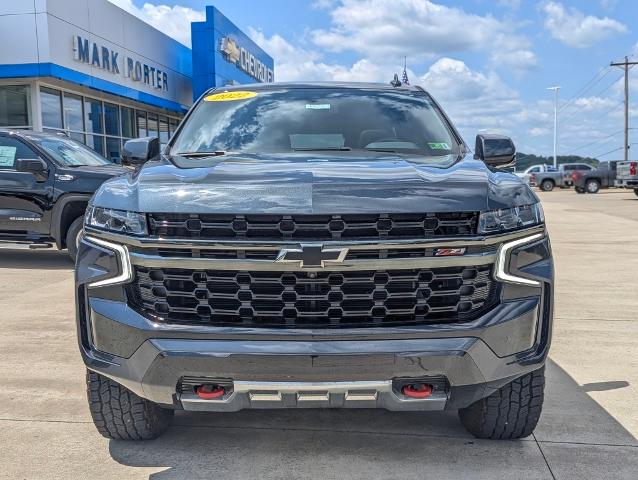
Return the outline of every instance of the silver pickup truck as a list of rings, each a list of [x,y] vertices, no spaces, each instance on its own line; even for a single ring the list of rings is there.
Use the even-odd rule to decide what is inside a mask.
[[[626,162],[618,162],[617,169],[617,174],[615,182],[615,187],[633,189],[635,194],[638,196],[638,162],[634,161],[628,161]]]

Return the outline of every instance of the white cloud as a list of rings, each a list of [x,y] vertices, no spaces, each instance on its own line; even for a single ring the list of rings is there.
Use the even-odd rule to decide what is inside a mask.
[[[519,126],[528,119],[518,119],[525,106],[515,91],[505,84],[495,72],[484,73],[470,69],[463,61],[445,57],[435,62],[421,78],[421,83],[441,104],[466,141],[472,144],[474,136],[480,131],[505,134],[513,137],[516,142],[521,136]],[[538,115],[534,119],[538,121]]]
[[[331,11],[331,28],[311,31],[312,40],[318,46],[332,52],[355,51],[367,58],[401,58],[405,55],[418,61],[462,51],[477,51],[500,52],[499,62],[511,66],[510,61],[519,69],[536,65],[536,58],[527,39],[515,33],[510,22],[501,21],[488,14],[484,16],[468,13],[462,9],[438,4],[428,0],[341,0],[340,4]]]
[[[251,38],[275,59],[275,75],[277,81],[349,81],[372,82],[390,82],[393,73],[399,73],[402,67],[397,64],[393,65],[364,58],[358,60],[350,65],[345,65],[334,62],[326,62],[319,51],[293,45],[281,36],[277,34],[267,37],[260,31],[250,27],[247,32]],[[414,73],[408,70],[409,77],[415,78]]]
[[[575,8],[566,9],[561,3],[551,1],[546,3],[541,7],[546,16],[544,24],[546,28],[553,37],[567,45],[578,48],[586,48],[614,34],[628,32],[627,27],[623,24],[616,20],[606,17],[601,18],[590,15],[586,15]]]
[[[605,98],[597,96],[591,97],[585,97],[577,98],[574,102],[575,107],[585,112],[598,111],[606,108],[610,108],[617,104],[617,102],[609,97]]]
[[[191,46],[191,22],[204,20],[205,16],[204,12],[177,5],[172,6],[164,5],[158,5],[150,3],[145,3],[141,8],[134,5],[133,0],[108,0],[112,3],[127,11],[171,37],[177,40],[187,46]]]
[[[543,127],[533,127],[528,130],[529,135],[533,137],[538,137],[545,136],[549,135],[551,131],[549,128]]]

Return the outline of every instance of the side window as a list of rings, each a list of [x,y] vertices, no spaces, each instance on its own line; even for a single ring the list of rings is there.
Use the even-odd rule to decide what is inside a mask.
[[[0,171],[14,168],[15,160],[22,158],[36,158],[39,156],[22,142],[17,139],[9,137],[0,136]]]
[[[584,170],[588,171],[592,170],[592,167],[588,165],[581,165],[577,167],[580,170]]]

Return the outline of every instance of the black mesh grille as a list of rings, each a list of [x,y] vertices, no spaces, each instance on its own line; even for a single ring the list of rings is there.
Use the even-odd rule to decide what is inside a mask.
[[[149,213],[150,234],[167,238],[287,240],[313,240],[368,239],[427,238],[441,236],[475,235],[478,216],[478,212],[452,212],[446,213],[384,214],[318,215],[263,215],[183,214]]]
[[[491,279],[491,266],[451,267],[428,269],[377,271],[313,272],[283,272],[165,269],[136,267],[136,275],[131,290],[131,301],[134,307],[158,319],[169,322],[221,326],[312,328],[327,327],[383,326],[446,322],[460,322],[474,319],[494,305],[498,297],[495,291],[497,284]]]

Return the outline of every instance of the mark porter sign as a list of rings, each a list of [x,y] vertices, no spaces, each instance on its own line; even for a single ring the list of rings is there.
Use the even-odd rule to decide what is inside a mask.
[[[73,37],[74,60],[96,67],[117,75],[122,75],[126,78],[130,78],[133,82],[140,82],[148,86],[164,91],[168,91],[168,77],[167,73],[154,66],[128,56],[120,56],[120,52],[90,41],[86,38],[77,35]]]

